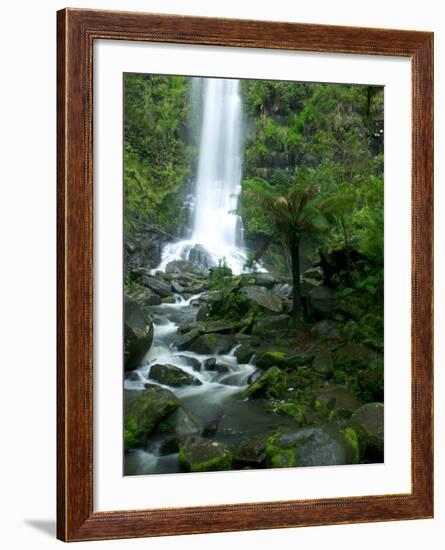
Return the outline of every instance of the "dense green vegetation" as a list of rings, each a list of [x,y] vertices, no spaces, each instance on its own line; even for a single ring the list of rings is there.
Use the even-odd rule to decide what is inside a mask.
[[[124,77],[124,179],[126,218],[127,225],[131,225],[131,217],[141,218],[163,230],[173,230],[180,219],[183,191],[190,175],[190,163],[196,153],[195,149],[187,144],[187,129],[189,105],[187,91],[189,82],[183,77],[175,76],[171,77],[126,73]]]
[[[383,187],[383,88],[369,86],[242,80],[244,118],[243,173],[237,213],[241,216],[248,255],[245,273],[234,274],[223,259],[210,269],[199,262],[199,246],[188,257],[170,261],[163,271],[150,271],[160,264],[162,247],[176,239],[190,222],[186,198],[192,191],[196,173],[198,120],[192,78],[126,74],[124,78],[125,306],[125,376],[130,389],[126,394],[125,433],[127,456],[141,447],[159,455],[159,472],[350,464],[383,460]],[[211,392],[195,406],[193,400],[182,399],[188,385],[196,392],[209,381],[232,388],[229,398],[212,405]],[[156,326],[168,321],[176,329],[157,332]],[[154,473],[128,465],[129,473]],[[147,363],[146,353],[157,350]],[[157,355],[162,348],[162,365]]]

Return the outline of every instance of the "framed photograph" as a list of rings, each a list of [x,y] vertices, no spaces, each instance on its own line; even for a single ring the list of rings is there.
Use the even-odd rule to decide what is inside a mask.
[[[423,32],[71,9],[58,11],[58,530],[59,540],[75,541],[425,518],[433,517],[433,280],[433,33]]]

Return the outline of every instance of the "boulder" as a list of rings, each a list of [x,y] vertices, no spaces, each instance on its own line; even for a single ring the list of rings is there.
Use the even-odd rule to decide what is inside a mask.
[[[290,353],[286,351],[276,350],[269,350],[259,353],[256,358],[256,365],[260,368],[267,368],[274,365],[278,366],[282,368],[293,369],[304,366],[310,365],[314,356],[314,351],[301,349],[297,352]]]
[[[172,282],[171,280],[171,289],[174,293],[179,294],[183,293],[185,289],[179,282],[173,280]]]
[[[335,411],[337,415],[343,418],[347,418],[351,417],[352,413],[362,405],[362,402],[345,387],[338,385],[329,385],[319,390],[316,396],[316,400],[330,411]]]
[[[142,445],[147,438],[161,421],[173,413],[179,407],[179,402],[171,391],[155,386],[150,386],[142,392],[125,392],[124,433],[125,450]]]
[[[200,306],[196,314],[196,321],[201,321],[206,320],[209,314],[209,309],[208,305],[204,303],[204,304]]]
[[[189,350],[194,340],[198,338],[199,334],[199,330],[195,328],[183,334],[179,334],[175,336],[175,345],[178,350]]]
[[[376,360],[378,360],[378,356],[376,352],[369,348],[361,344],[351,342],[337,349],[335,353],[334,360],[335,366],[341,367],[343,369],[350,372],[355,372],[359,369],[363,369],[373,365]]]
[[[251,330],[252,334],[267,334],[271,331],[284,331],[288,329],[289,325],[291,319],[289,315],[283,314],[278,315],[263,317],[256,319]]]
[[[331,351],[327,349],[323,349],[318,352],[315,356],[312,365],[312,369],[316,372],[325,376],[328,377],[332,375],[334,370],[334,366],[333,359]]]
[[[261,306],[267,309],[276,313],[281,313],[283,309],[282,303],[279,297],[271,291],[262,286],[253,285],[251,286],[246,286],[241,289],[241,292],[249,299],[255,302]]]
[[[359,448],[358,437],[353,428],[340,429],[334,426],[321,426],[315,427],[302,428],[295,431],[274,434],[268,438],[266,446],[266,463],[268,467],[277,468],[303,466],[320,466],[354,464],[359,463]]]
[[[162,384],[174,387],[186,385],[201,385],[202,382],[190,374],[173,365],[165,364],[155,364],[150,367],[149,376],[152,379]]]
[[[138,302],[125,295],[124,298],[124,363],[125,371],[133,370],[139,366],[152,345],[154,328],[151,318],[146,309],[142,308]]]
[[[181,440],[179,447],[179,461],[180,465],[185,471],[196,472],[219,471],[232,469],[233,451],[226,445],[217,441],[203,438],[199,436],[187,436]]]
[[[292,285],[288,284],[289,283],[285,283],[283,284],[276,284],[273,288],[273,293],[282,299],[290,299],[292,295],[293,288]]]
[[[236,342],[234,337],[231,335],[226,335],[216,333],[212,334],[203,334],[192,341],[188,348],[191,351],[201,354],[213,355],[218,354],[226,354],[233,348]]]
[[[271,434],[269,432],[265,434],[259,434],[244,441],[235,449],[234,458],[235,463],[238,468],[248,467],[257,468],[261,468],[265,467],[266,459],[266,449],[267,441]]]
[[[156,294],[148,288],[140,287],[135,290],[129,294],[130,297],[141,305],[141,307],[148,306],[153,306],[160,305],[162,302],[160,296]]]
[[[161,298],[165,298],[171,296],[171,289],[170,285],[161,280],[157,278],[144,275],[141,279],[141,283],[149,288],[154,292],[160,296]]]
[[[285,372],[284,372],[276,366],[273,366],[268,369],[254,382],[244,391],[243,398],[251,399],[252,398],[261,398],[265,397],[274,398],[279,398],[288,390],[288,378]]]
[[[169,416],[160,422],[156,429],[156,434],[173,434],[177,436],[177,438],[187,435],[199,435],[202,429],[198,421],[189,414],[184,408],[180,406]]]
[[[245,363],[249,363],[256,352],[254,348],[248,344],[242,344],[235,350],[234,354],[238,362],[239,363],[243,364]]]
[[[177,356],[188,366],[190,366],[196,371],[200,371],[201,369],[201,361],[196,358],[191,356],[183,355],[179,355],[181,356]]]
[[[369,462],[383,462],[384,456],[384,405],[377,402],[375,403],[369,403],[364,405],[355,411],[351,418],[350,422],[352,427],[363,430],[366,444],[365,457]]]
[[[207,291],[203,293],[202,293],[200,297],[199,298],[200,302],[202,302],[208,304],[212,304],[217,303],[223,300],[223,293],[220,291]]]
[[[211,267],[215,267],[216,263],[212,258],[208,251],[202,245],[196,244],[190,250],[188,254],[188,260],[194,265],[195,269],[197,268],[203,271],[207,271]]]
[[[165,269],[166,273],[180,273],[184,272],[189,273],[193,273],[195,269],[193,265],[190,261],[182,260],[174,260],[167,263]]]
[[[294,419],[298,427],[303,426],[306,422],[306,408],[304,405],[293,402],[280,403],[275,409],[274,407],[274,412],[283,416],[290,417]]]
[[[240,281],[242,286],[251,285],[256,285],[265,287],[271,289],[277,282],[276,278],[272,274],[268,273],[252,273],[247,275],[243,275]]]
[[[340,331],[335,323],[329,320],[323,320],[314,324],[311,329],[311,333],[316,336],[327,338],[331,338],[333,339],[340,338]]]
[[[333,291],[328,287],[322,285],[313,288],[309,293],[309,301],[311,308],[317,312],[325,315],[329,313],[333,310],[335,302],[335,295]]]

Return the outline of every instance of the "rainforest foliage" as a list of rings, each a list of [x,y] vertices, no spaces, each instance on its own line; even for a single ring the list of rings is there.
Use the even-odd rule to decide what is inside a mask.
[[[360,296],[364,308],[372,318],[365,323],[369,338],[382,345],[383,279],[383,87],[254,80],[244,80],[242,84],[244,116],[244,143],[243,176],[239,207],[250,252],[250,267],[255,268],[261,262],[291,277],[294,283],[294,313],[298,317],[303,311],[299,281],[304,269],[319,264],[323,270],[326,284],[344,296]],[[184,205],[193,185],[192,178],[197,157],[196,118],[191,117],[193,106],[191,90],[193,79],[179,76],[154,76],[139,74],[124,74],[124,163],[126,228],[130,230],[135,219],[174,235],[187,221],[188,212]]]

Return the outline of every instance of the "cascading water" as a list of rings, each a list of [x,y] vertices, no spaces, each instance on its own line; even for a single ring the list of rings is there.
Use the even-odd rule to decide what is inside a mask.
[[[237,208],[241,177],[242,163],[242,102],[239,81],[234,79],[197,78],[198,86],[194,82],[193,93],[197,95],[197,89],[201,88],[201,125],[198,166],[196,181],[192,235],[190,239],[168,244],[163,250],[162,261],[158,269],[164,270],[169,261],[194,259],[201,263],[203,267],[209,267],[223,261],[237,274],[243,271],[246,258],[242,236],[242,225],[240,217],[234,212]]]

